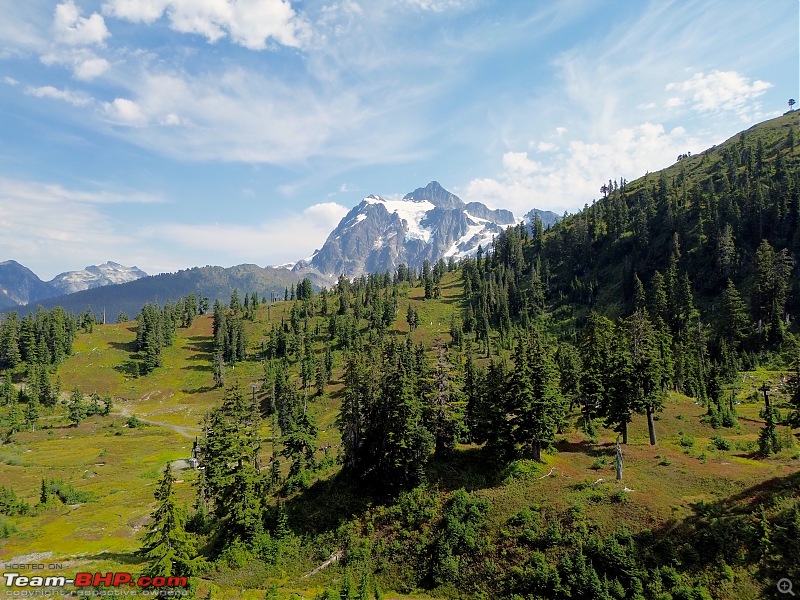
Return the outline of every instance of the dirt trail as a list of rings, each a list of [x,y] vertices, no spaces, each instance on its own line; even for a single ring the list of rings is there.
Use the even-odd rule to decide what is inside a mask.
[[[131,414],[127,407],[123,406],[118,406],[119,410],[113,412],[110,414],[126,417],[136,416],[137,419],[148,424],[167,428],[174,431],[184,437],[192,439],[199,435],[202,432],[200,428],[181,426],[169,423],[153,420]]]

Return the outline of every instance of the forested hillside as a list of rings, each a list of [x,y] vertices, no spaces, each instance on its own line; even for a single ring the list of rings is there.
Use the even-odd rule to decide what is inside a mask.
[[[164,306],[146,305],[128,322],[104,326],[55,311],[3,326],[5,363],[0,429],[4,437],[0,467],[0,552],[5,559],[46,551],[70,565],[190,577],[193,594],[201,598],[473,598],[688,599],[780,597],[775,584],[783,576],[800,581],[800,458],[794,428],[800,425],[800,365],[794,316],[798,300],[795,236],[800,209],[798,159],[791,114],[754,128],[718,147],[635,182],[603,182],[603,198],[545,231],[541,225],[512,227],[474,258],[348,279],[318,293],[305,281],[276,303],[246,288],[204,310],[193,294]]]

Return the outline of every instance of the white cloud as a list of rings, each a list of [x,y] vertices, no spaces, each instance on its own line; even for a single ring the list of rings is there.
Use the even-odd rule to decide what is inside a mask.
[[[104,14],[133,22],[151,23],[159,19],[170,3],[170,0],[111,0],[103,5],[102,9]]]
[[[83,106],[92,102],[92,98],[82,93],[68,90],[61,90],[51,86],[44,86],[40,87],[28,87],[25,91],[26,95],[34,96],[40,98],[50,98],[64,101],[75,106]]]
[[[665,103],[665,107],[669,109],[676,108],[683,105],[685,103],[683,99],[676,97],[669,97]]]
[[[11,86],[15,86],[19,84],[19,81],[9,76],[5,76],[3,79],[4,83]]]
[[[110,0],[103,5],[103,11],[106,15],[137,22],[153,23],[166,11],[172,29],[179,32],[204,35],[211,44],[229,35],[233,42],[253,50],[260,50],[267,47],[267,42],[271,39],[280,44],[292,47],[301,47],[310,34],[309,24],[295,12],[288,0]]]
[[[110,63],[105,59],[97,56],[91,51],[85,48],[75,49],[64,49],[60,48],[42,55],[40,59],[42,63],[49,66],[54,65],[63,65],[71,68],[76,79],[86,81],[90,81],[103,74],[110,69]]]
[[[422,10],[440,13],[450,10],[460,10],[467,4],[462,0],[404,0],[406,5]]]
[[[74,74],[77,79],[89,81],[105,73],[110,67],[110,63],[105,59],[97,57],[91,57],[77,63],[74,68]]]
[[[246,225],[220,223],[195,225],[175,223],[156,225],[149,234],[156,237],[165,236],[183,248],[195,252],[199,250],[210,256],[225,256],[230,262],[243,261],[277,264],[296,260],[309,255],[316,249],[320,248],[330,232],[348,211],[347,207],[331,202],[311,205],[300,213],[286,213],[258,224]]]
[[[668,100],[668,107],[681,105],[686,99],[691,100],[694,109],[703,112],[731,111],[743,117],[760,107],[756,99],[763,95],[773,84],[760,80],[751,81],[736,71],[722,71],[714,70],[707,74],[702,72],[697,73],[687,80],[668,83],[665,88],[667,91],[683,93],[683,97],[675,97]]]
[[[542,166],[540,163],[529,159],[526,152],[506,152],[502,159],[505,170],[509,173],[516,175],[530,175],[541,170]]]
[[[470,201],[482,201],[492,206],[508,208],[519,216],[534,207],[559,212],[566,210],[575,211],[599,196],[599,187],[610,179],[617,180],[621,177],[631,180],[674,161],[677,155],[697,147],[698,141],[690,138],[680,126],[667,132],[661,124],[645,123],[638,126],[618,130],[601,143],[578,141],[565,142],[551,162],[544,164],[531,160],[525,152],[508,152],[503,155],[503,171],[498,177],[474,179],[467,186],[462,197]]]
[[[178,126],[187,124],[187,122],[175,113],[168,113],[158,122],[162,125],[169,126]]]
[[[102,15],[94,13],[87,17],[82,17],[79,9],[72,0],[67,1],[57,5],[55,10],[53,24],[56,37],[65,44],[76,46],[85,46],[97,44],[102,45],[105,39],[110,35]]]
[[[134,101],[124,98],[116,98],[113,102],[107,103],[103,103],[103,113],[113,121],[119,124],[130,125],[143,125],[147,123],[147,118],[139,105]]]
[[[347,207],[333,202],[317,203],[303,210],[303,214],[309,222],[318,226],[326,228],[329,233],[349,211]]]
[[[550,142],[540,141],[536,146],[537,152],[550,152],[557,148],[555,144]]]

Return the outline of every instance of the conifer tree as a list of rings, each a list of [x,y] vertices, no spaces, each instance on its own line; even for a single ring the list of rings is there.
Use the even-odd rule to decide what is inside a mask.
[[[5,318],[0,329],[0,368],[7,369],[12,369],[20,363],[22,358],[19,346],[19,325],[17,313],[12,311]]]
[[[157,504],[151,515],[152,521],[145,534],[140,552],[148,562],[142,573],[151,577],[162,576],[190,577],[196,575],[201,562],[196,557],[196,549],[192,536],[185,531],[185,516],[177,505],[174,495],[173,485],[175,481],[169,461],[154,493]]]
[[[646,413],[651,446],[656,444],[656,437],[654,421],[654,414],[663,409],[664,391],[662,387],[662,372],[661,359],[655,332],[646,310],[637,310],[629,319],[626,325],[630,356],[632,390],[635,395],[634,406],[638,411]]]
[[[346,359],[344,375],[345,388],[340,412],[337,419],[337,426],[341,433],[345,467],[356,468],[362,459],[362,446],[364,442],[364,431],[367,425],[365,421],[370,407],[373,403],[374,390],[371,384],[371,376],[364,361],[365,357],[359,353],[350,353]]]
[[[463,432],[463,402],[459,387],[455,385],[453,367],[448,361],[443,343],[437,339],[434,343],[437,349],[437,362],[433,371],[433,378],[428,392],[427,423],[427,429],[433,435],[435,442],[435,455],[441,456],[454,448],[457,440]]]
[[[728,278],[726,289],[723,291],[721,300],[722,304],[722,336],[727,342],[730,347],[735,350],[747,339],[751,325],[751,320],[749,316],[747,307],[733,282]]]
[[[614,348],[615,326],[610,320],[593,312],[589,316],[587,325],[580,339],[580,352],[582,364],[581,391],[583,406],[583,421],[584,429],[588,435],[595,435],[593,420],[598,410],[608,406],[612,391],[615,384],[612,380],[615,374],[609,367],[613,362]],[[618,372],[617,377],[625,375]],[[620,382],[615,382],[618,387]]]
[[[68,417],[71,423],[76,427],[86,416],[86,407],[83,402],[83,394],[78,388],[74,388],[68,403]]]
[[[5,417],[5,425],[7,428],[6,440],[10,439],[12,435],[21,430],[24,424],[23,421],[23,415],[17,400],[16,390],[13,390],[13,396],[5,396],[12,399],[5,401],[6,410]]]
[[[38,401],[34,398],[28,398],[26,406],[24,410],[24,419],[26,426],[30,428],[31,432],[34,432],[39,419],[39,410]]]
[[[537,328],[532,328],[530,336],[522,335],[518,337],[514,357],[515,368],[511,375],[509,390],[509,403],[512,408],[512,417],[515,441],[525,449],[531,449],[534,460],[541,462],[542,448],[552,440],[563,415],[563,403],[559,390],[558,372],[541,334]]]

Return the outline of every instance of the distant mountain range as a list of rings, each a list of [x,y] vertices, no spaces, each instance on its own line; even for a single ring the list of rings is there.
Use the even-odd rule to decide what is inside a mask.
[[[493,210],[478,202],[465,203],[434,180],[423,188],[418,188],[399,200],[389,200],[377,195],[367,196],[344,217],[328,237],[324,245],[308,259],[282,266],[262,267],[250,264],[227,268],[209,266],[149,277],[143,270],[110,262],[60,274],[50,281],[44,282],[28,268],[11,259],[0,264],[0,311],[30,312],[40,305],[45,308],[60,306],[77,314],[90,308],[99,316],[104,313],[107,319],[115,320],[121,311],[132,318],[147,302],[174,301],[193,292],[200,296],[227,301],[234,288],[266,297],[276,294],[282,298],[285,289],[308,276],[316,287],[331,285],[340,274],[353,277],[372,272],[394,271],[401,263],[419,270],[426,259],[433,263],[441,258],[470,256],[480,247],[488,248],[494,238],[509,226],[539,218],[546,229],[561,218],[555,213],[533,209],[520,220],[504,208]]]
[[[134,281],[148,275],[136,267],[127,267],[111,261],[100,265],[87,266],[84,270],[61,273],[49,281],[43,281],[28,268],[13,260],[0,263],[0,308],[7,308],[15,306],[23,306],[51,298],[95,288]]]
[[[130,282],[93,288],[61,296],[45,298],[22,307],[6,307],[22,312],[33,310],[39,305],[48,310],[58,305],[70,312],[78,313],[91,309],[99,320],[105,313],[107,321],[115,321],[121,312],[133,318],[146,303],[153,302],[163,304],[194,293],[199,297],[208,297],[211,303],[218,299],[227,303],[234,289],[249,293],[255,292],[261,297],[271,298],[273,293],[283,299],[285,289],[295,284],[305,276],[309,276],[313,284],[319,287],[328,283],[313,274],[301,275],[278,267],[261,267],[250,263],[227,268],[216,266],[196,267],[176,272],[144,277]]]

